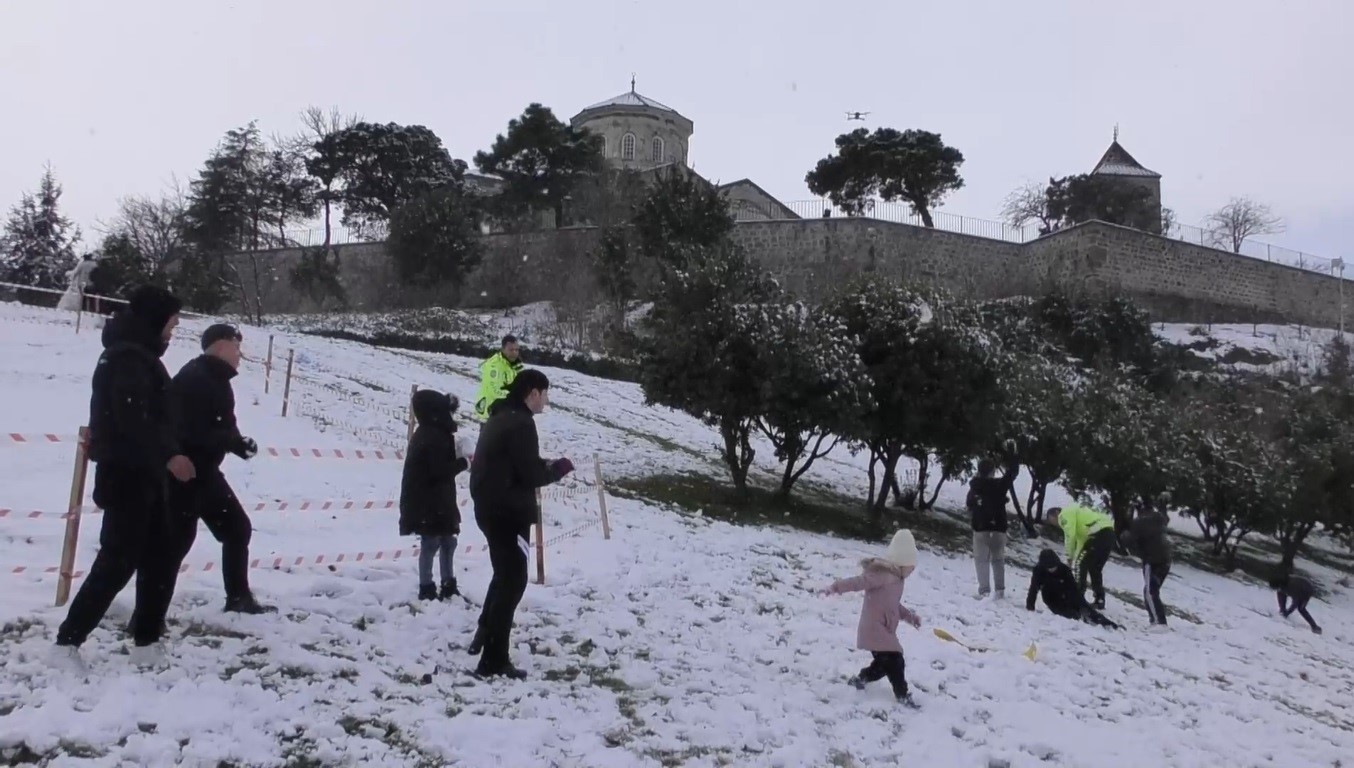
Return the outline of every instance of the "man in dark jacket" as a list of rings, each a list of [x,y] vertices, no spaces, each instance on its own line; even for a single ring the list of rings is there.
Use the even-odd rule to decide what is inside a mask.
[[[196,480],[174,489],[170,497],[171,510],[187,523],[176,547],[177,564],[181,564],[195,540],[199,518],[222,546],[221,569],[226,596],[225,611],[255,614],[274,612],[274,607],[262,605],[254,598],[248,582],[249,546],[252,536],[252,522],[220,469],[227,452],[247,461],[257,455],[257,443],[241,435],[237,425],[232,380],[236,375],[241,358],[242,335],[233,325],[214,324],[205,331],[201,339],[203,354],[186,363],[174,377],[171,388],[178,411],[178,440],[198,471]]]
[[[1171,548],[1166,536],[1166,518],[1156,511],[1142,510],[1120,537],[1121,544],[1142,563],[1144,583],[1144,600],[1152,625],[1165,627],[1167,623],[1167,612],[1160,596],[1160,588],[1169,574],[1171,563]]]
[[[1041,595],[1044,603],[1053,614],[1066,618],[1083,621],[1090,624],[1120,629],[1118,625],[1108,619],[1087,603],[1076,577],[1069,566],[1062,562],[1052,549],[1045,548],[1041,551],[1036,566],[1033,570],[1026,605],[1028,611],[1035,611],[1035,595]]]
[[[1019,464],[1014,461],[1009,462],[1001,478],[995,477],[996,465],[989,458],[978,461],[977,476],[970,483],[966,506],[970,512],[975,562],[978,580],[978,595],[980,599],[987,596],[991,590],[989,582],[989,570],[998,600],[1004,596],[1004,551],[1007,539],[1008,523],[1006,507],[1008,496],[1018,474]]]
[[[471,467],[470,486],[477,525],[485,535],[493,571],[476,632],[469,649],[472,654],[482,653],[476,672],[483,676],[506,676],[517,680],[526,674],[512,665],[509,658],[509,637],[516,609],[528,581],[529,528],[538,520],[536,490],[561,479],[574,469],[567,457],[550,462],[541,459],[535,418],[548,404],[549,381],[542,372],[530,368],[521,372],[514,380],[505,398],[497,403],[480,432]]]
[[[1307,611],[1308,602],[1315,596],[1315,588],[1311,581],[1303,577],[1293,574],[1280,574],[1269,581],[1270,587],[1276,590],[1281,615],[1286,619],[1296,610],[1308,623],[1314,634],[1322,634],[1322,630]],[[1291,597],[1293,602],[1291,606],[1287,603]]]
[[[453,416],[459,402],[455,397],[431,390],[417,390],[411,400],[411,407],[418,424],[410,441],[403,466],[399,511],[399,534],[420,536],[419,577],[419,600],[447,599],[460,593],[452,569],[461,522],[456,493],[455,477],[469,466],[462,445],[455,435],[457,428]],[[432,562],[440,554],[441,593],[433,582]]]
[[[174,431],[168,374],[161,360],[177,323],[181,302],[165,290],[145,285],[132,293],[128,307],[108,320],[101,335],[104,348],[92,378],[88,455],[95,464],[93,500],[104,512],[99,542],[100,548],[57,633],[57,658],[68,665],[81,666],[78,649],[98,624],[116,596],[138,572],[133,661],[139,664],[158,664],[164,657],[159,644],[172,586],[171,572],[178,566],[169,555],[167,497],[170,485],[188,482],[195,476],[194,466],[180,448]]]

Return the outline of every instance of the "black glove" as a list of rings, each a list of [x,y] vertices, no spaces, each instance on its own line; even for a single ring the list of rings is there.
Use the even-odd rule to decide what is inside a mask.
[[[242,437],[236,447],[235,454],[245,460],[251,459],[258,454],[258,445],[252,438]]]

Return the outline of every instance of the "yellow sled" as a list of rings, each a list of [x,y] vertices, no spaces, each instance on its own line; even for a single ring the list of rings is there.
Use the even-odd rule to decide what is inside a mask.
[[[987,652],[993,649],[969,646],[958,639],[943,629],[937,628],[933,628],[933,634],[942,640],[955,643],[968,650],[978,652]],[[1036,644],[1032,643],[1022,654],[1026,659],[1032,662],[1036,660],[1037,652]]]

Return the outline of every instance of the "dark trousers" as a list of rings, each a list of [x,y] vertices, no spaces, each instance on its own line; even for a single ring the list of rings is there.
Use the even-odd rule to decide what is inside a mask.
[[[514,531],[478,523],[487,540],[492,576],[487,590],[478,624],[484,635],[484,645],[479,667],[484,671],[497,671],[509,665],[510,635],[516,611],[528,583],[528,561],[526,540]]]
[[[135,606],[132,630],[136,645],[148,645],[158,640],[172,594],[177,562],[173,556],[171,521],[166,508],[166,480],[154,475],[137,475],[112,466],[96,465],[95,500],[104,510],[99,542],[100,548],[57,633],[57,644],[80,646],[104,617],[116,596],[137,575]]]
[[[1078,565],[1078,585],[1081,592],[1085,592],[1088,576],[1096,602],[1103,602],[1105,595],[1103,584],[1103,571],[1116,544],[1113,529],[1104,529],[1091,535],[1088,539]]]
[[[197,531],[197,520],[201,520],[222,546],[221,569],[227,601],[249,597],[251,592],[248,580],[249,546],[252,536],[252,523],[224,476],[218,472],[207,472],[186,484],[178,485],[171,490],[170,499],[171,516],[177,518],[175,527],[179,534],[174,541],[174,575],[176,579],[180,567],[194,543]]]
[[[1294,599],[1292,603],[1292,607],[1288,607],[1288,598],[1287,594],[1281,591],[1278,596],[1281,615],[1286,619],[1295,609],[1315,632],[1319,627],[1307,610],[1307,605],[1310,598]]]
[[[1169,574],[1170,563],[1155,564],[1143,563],[1144,587],[1144,601],[1152,624],[1167,625],[1167,613],[1166,608],[1160,597],[1160,589]]]
[[[901,697],[908,695],[908,688],[905,677],[905,662],[902,652],[872,652],[872,662],[858,673],[858,677],[865,682],[874,682],[887,677],[895,695]]]

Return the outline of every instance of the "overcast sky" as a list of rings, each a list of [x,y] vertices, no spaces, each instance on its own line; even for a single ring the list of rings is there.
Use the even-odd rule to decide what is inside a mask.
[[[946,212],[996,219],[1005,194],[1024,180],[1089,171],[1107,146],[1117,122],[1122,143],[1141,163],[1163,175],[1163,201],[1192,225],[1233,195],[1253,195],[1287,219],[1287,232],[1264,239],[1323,256],[1354,258],[1354,44],[1354,3],[1350,0],[1021,0],[853,3],[741,0],[654,2],[595,0],[366,1],[0,0],[0,208],[36,184],[49,161],[65,186],[67,211],[87,230],[125,194],[154,194],[175,175],[189,180],[226,129],[257,119],[264,132],[296,131],[298,112],[307,105],[336,106],[375,121],[427,124],[457,157],[468,160],[532,100],[551,106],[563,120],[592,103],[628,90],[632,71],[642,93],[677,109],[696,123],[690,158],[697,171],[714,180],[752,179],[785,202],[812,198],[802,179],[839,133],[862,124],[845,122],[846,110],[871,111],[866,125],[932,129],[963,152],[965,188],[944,202]]]

